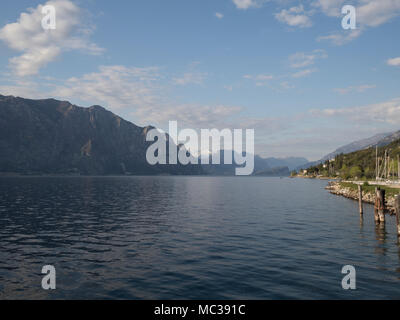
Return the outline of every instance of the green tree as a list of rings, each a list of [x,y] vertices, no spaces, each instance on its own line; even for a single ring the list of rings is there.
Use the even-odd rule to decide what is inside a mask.
[[[350,177],[353,178],[361,178],[363,174],[362,175],[362,171],[360,167],[358,166],[354,166],[350,168],[349,173]]]

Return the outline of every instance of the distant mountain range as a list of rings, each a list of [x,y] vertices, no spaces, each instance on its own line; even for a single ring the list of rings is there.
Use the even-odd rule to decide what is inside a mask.
[[[263,158],[257,155],[254,158],[254,171],[253,175],[274,176],[286,176],[290,175],[290,170],[301,164],[307,163],[309,161],[304,158]],[[237,164],[230,164],[232,165],[225,164],[215,165],[209,164],[211,165],[202,165],[203,169],[206,174],[215,175],[234,175]],[[224,151],[222,150],[220,153],[221,164],[224,158]],[[232,151],[232,158],[234,158],[234,152]]]
[[[330,153],[319,160],[318,161],[310,162],[304,165],[298,166],[297,169],[305,169],[319,164],[331,159],[335,158],[336,155],[343,154],[348,154],[353,152],[358,151],[372,147],[376,147],[376,146],[380,147],[388,145],[394,141],[400,139],[400,131],[395,131],[397,132],[393,132],[378,134],[373,136],[369,138],[356,141],[341,147]]]
[[[77,106],[65,101],[60,101],[53,99],[33,100],[17,97],[0,95],[0,173],[37,174],[73,174],[94,175],[129,174],[136,175],[140,174],[151,175],[159,174],[192,175],[206,174],[213,175],[234,175],[237,165],[149,165],[146,160],[146,151],[152,143],[146,141],[146,133],[155,127],[140,127],[123,119],[100,106],[94,106],[87,108]],[[254,174],[278,176],[288,175],[290,169],[308,161],[303,158],[286,158],[282,159],[270,158],[264,159],[255,155],[255,169]],[[167,149],[170,141],[167,134]],[[171,140],[177,149],[183,146],[178,146]]]
[[[395,140],[397,140],[400,136],[400,131],[398,132],[384,133],[375,135],[369,138],[356,141],[341,147],[337,149],[333,152],[323,157],[321,160],[322,161],[333,159],[336,155],[341,154],[345,154],[364,149],[368,148],[372,146],[383,146],[388,144]]]
[[[305,158],[299,157],[276,158],[271,157],[273,158],[266,158],[265,160],[269,167],[273,168],[278,167],[288,167],[289,171],[294,169],[309,162],[309,160]]]

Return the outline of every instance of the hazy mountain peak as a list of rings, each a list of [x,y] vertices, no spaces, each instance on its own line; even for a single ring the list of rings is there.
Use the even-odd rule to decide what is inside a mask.
[[[381,145],[384,143],[385,139],[388,141],[387,144],[391,142],[397,138],[391,137],[396,134],[396,132],[385,133],[377,134],[371,137],[364,139],[358,140],[341,147],[337,149],[333,152],[323,157],[321,160],[322,161],[328,160],[333,158],[337,155],[342,153],[345,154],[364,149],[372,146]],[[400,132],[397,132],[398,135],[400,135]]]
[[[297,167],[297,169],[304,169],[332,159],[337,155],[342,154],[346,154],[361,150],[368,148],[377,146],[380,147],[385,146],[396,140],[400,139],[400,131],[395,131],[397,132],[393,132],[377,134],[373,136],[368,138],[355,141],[341,147],[332,152],[325,156],[321,159],[317,161],[307,163],[307,164]]]

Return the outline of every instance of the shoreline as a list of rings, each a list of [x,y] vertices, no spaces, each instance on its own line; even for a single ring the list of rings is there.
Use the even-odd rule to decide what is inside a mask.
[[[358,201],[359,199],[358,190],[353,189],[349,187],[342,186],[339,181],[330,181],[325,188],[327,190],[332,194],[345,197],[354,200]],[[395,201],[395,197],[392,195],[386,194],[386,204],[387,212],[391,215],[395,215],[395,209],[394,205]],[[375,201],[375,194],[370,192],[363,191],[362,198],[362,202],[365,203],[374,205]]]
[[[325,180],[331,180],[335,181],[336,180],[340,180],[340,178],[336,177],[319,176],[315,176],[301,175],[297,174],[297,175],[290,176],[290,178],[297,178],[308,179]]]

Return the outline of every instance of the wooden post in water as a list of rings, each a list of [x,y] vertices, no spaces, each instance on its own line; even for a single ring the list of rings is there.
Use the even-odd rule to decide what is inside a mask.
[[[385,207],[385,190],[380,190],[382,189],[378,188],[377,193],[377,210],[378,218],[377,222],[380,223],[384,223],[385,221],[385,213],[384,215]]]
[[[385,190],[381,190],[378,186],[378,188],[376,188],[376,197],[374,209],[374,218],[376,223],[385,223]]]
[[[375,188],[375,196],[374,213],[374,217],[375,223],[379,223],[378,206],[379,208],[379,194],[378,196],[379,187],[377,188]]]
[[[362,195],[362,186],[360,185],[358,185],[359,201],[359,211],[360,215],[363,215],[363,210]]]
[[[398,195],[395,197],[395,201],[396,219],[397,233],[400,238],[400,195]]]

